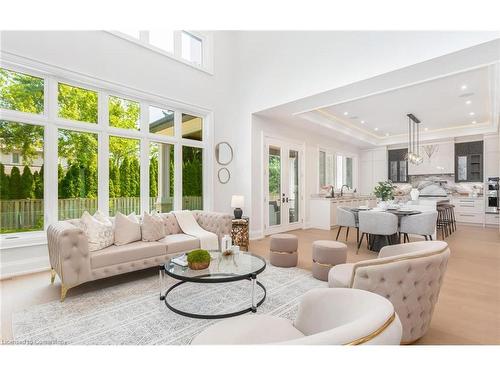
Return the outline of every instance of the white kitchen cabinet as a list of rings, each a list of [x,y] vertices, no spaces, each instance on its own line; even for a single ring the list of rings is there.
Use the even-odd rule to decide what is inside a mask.
[[[386,147],[381,147],[381,148],[366,150],[360,152],[360,162],[358,191],[362,194],[366,195],[368,194],[372,194],[374,188],[378,182],[387,180],[387,151]]]
[[[498,227],[500,223],[500,214],[496,213],[497,214],[492,214],[488,213],[490,214],[485,214],[485,224],[488,225],[492,225]]]
[[[484,225],[485,221],[484,202],[484,198],[482,197],[473,198],[473,197],[457,197],[452,199],[452,202],[455,207],[454,209],[456,221],[460,223],[464,223]]]
[[[490,177],[495,177],[499,176],[500,162],[499,140],[499,136],[485,136],[484,141],[484,177],[485,181]]]
[[[310,211],[310,227],[320,229],[329,230],[333,227],[337,226],[337,207],[358,207],[362,205],[367,205],[373,208],[376,204],[376,197],[371,197],[361,196],[363,197],[342,198],[338,199],[316,198],[311,198],[309,203]]]

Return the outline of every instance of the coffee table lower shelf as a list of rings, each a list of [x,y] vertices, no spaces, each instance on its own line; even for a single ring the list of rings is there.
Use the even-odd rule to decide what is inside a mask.
[[[166,306],[172,311],[180,315],[192,318],[201,319],[222,319],[242,315],[249,312],[255,313],[257,309],[266,299],[267,291],[263,284],[256,280],[256,273],[243,278],[241,275],[234,275],[234,278],[230,277],[225,279],[220,279],[215,282],[214,279],[204,279],[204,277],[212,277],[215,275],[204,275],[200,276],[194,280],[183,280],[173,285],[166,291],[164,295],[160,295],[160,299],[164,301]],[[172,306],[168,301],[168,294],[176,288],[188,282],[201,283],[199,284],[210,283],[222,283],[238,281],[246,279],[252,281],[252,293],[251,298],[252,302],[252,306],[238,311],[221,314],[199,314],[183,311]],[[255,289],[258,285],[264,293],[263,297],[259,301],[255,303]],[[225,276],[229,276],[226,273]]]

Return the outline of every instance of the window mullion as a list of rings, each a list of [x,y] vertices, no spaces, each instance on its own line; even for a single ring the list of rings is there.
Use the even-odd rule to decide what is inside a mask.
[[[150,191],[149,184],[150,184],[149,177],[149,140],[146,138],[149,131],[149,118],[148,105],[143,102],[140,102],[140,132],[142,136],[140,144],[140,189],[141,215],[144,211],[149,212],[149,199],[150,201],[149,192]]]
[[[58,218],[58,167],[57,169],[58,161],[57,128],[54,122],[57,115],[57,81],[49,77],[45,81],[46,88],[45,91],[47,95],[45,99],[45,112],[49,120],[44,129],[44,165],[46,166],[44,169],[44,205],[45,217],[44,224],[46,229],[51,224],[57,222]],[[55,165],[56,168],[50,167]]]
[[[174,210],[182,210],[182,188],[183,184],[182,179],[182,145],[180,142],[176,142],[174,149]],[[181,128],[182,114],[178,111],[174,111],[174,119],[175,137],[181,140]]]
[[[109,212],[109,138],[107,128],[108,130],[108,95],[104,92],[98,92],[98,127],[100,131],[98,135],[98,207],[106,216]]]

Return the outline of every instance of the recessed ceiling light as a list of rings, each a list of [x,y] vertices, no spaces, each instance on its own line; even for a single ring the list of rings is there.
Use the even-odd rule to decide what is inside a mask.
[[[461,86],[461,90],[466,90],[467,88],[467,84],[466,86],[465,84]]]
[[[471,100],[467,100],[465,103],[468,105],[472,104],[471,103]]]
[[[347,116],[349,114],[346,110],[346,112],[344,112],[344,115]]]
[[[378,131],[378,128],[374,128],[375,131]]]
[[[476,124],[477,122],[478,121],[474,120],[473,119],[472,124]]]
[[[424,127],[424,131],[428,131],[428,130],[427,126],[425,129]]]
[[[470,112],[469,114],[470,116],[474,116],[476,114],[474,112]]]
[[[365,121],[363,120],[359,121],[362,123],[360,124],[365,124]]]

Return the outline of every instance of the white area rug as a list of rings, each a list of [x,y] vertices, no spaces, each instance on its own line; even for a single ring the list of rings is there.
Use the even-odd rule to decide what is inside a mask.
[[[163,301],[159,300],[158,277],[151,276],[146,278],[73,297],[68,296],[64,303],[56,301],[41,305],[37,305],[13,314],[12,320],[14,341],[25,340],[35,344],[138,344],[154,345],[159,344],[188,344],[198,333],[218,320],[191,319],[177,314],[168,309]],[[187,283],[175,289],[168,297],[169,303],[179,309],[196,313],[213,314],[240,310],[250,306],[251,290],[251,283],[245,280],[237,282],[218,284],[201,284]],[[327,286],[327,283],[314,279],[309,271],[296,268],[279,268],[268,265],[265,271],[257,279],[267,288],[267,298],[258,309],[258,314],[269,314],[294,319],[300,296],[310,289]],[[178,281],[168,277],[164,286],[171,285]],[[262,296],[262,291],[258,287],[257,302]]]

